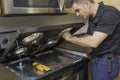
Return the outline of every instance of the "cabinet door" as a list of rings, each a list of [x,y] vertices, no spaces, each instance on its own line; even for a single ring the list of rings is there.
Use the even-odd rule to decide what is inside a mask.
[[[114,6],[120,10],[120,0],[94,0],[97,2],[103,1],[104,3],[105,4]]]

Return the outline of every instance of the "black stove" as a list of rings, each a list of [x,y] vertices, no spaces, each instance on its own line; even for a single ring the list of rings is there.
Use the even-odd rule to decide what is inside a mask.
[[[72,75],[75,74],[79,73],[80,71],[84,69],[88,62],[88,58],[85,56],[79,55],[80,52],[73,51],[64,49],[58,47],[59,44],[65,40],[58,36],[58,35],[61,31],[67,28],[69,28],[71,34],[73,34],[78,30],[85,24],[81,23],[74,23],[72,24],[67,24],[52,26],[44,27],[40,28],[36,28],[16,29],[16,30],[14,29],[10,31],[2,32],[0,34],[0,57],[0,62],[4,64],[6,67],[6,69],[8,69],[13,72],[17,75],[23,80],[75,80],[75,77],[72,78]],[[88,80],[84,78],[82,79],[78,79],[81,80]]]

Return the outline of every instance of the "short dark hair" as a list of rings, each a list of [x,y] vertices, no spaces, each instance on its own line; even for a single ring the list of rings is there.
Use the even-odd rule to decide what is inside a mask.
[[[94,0],[72,0],[72,3],[78,3],[76,4],[83,3],[85,1],[90,1],[88,2],[94,3]]]
[[[74,2],[75,3],[79,4],[85,2],[83,1],[88,1],[92,3],[94,3],[94,0],[66,0],[66,4],[69,5],[69,8],[73,6]]]

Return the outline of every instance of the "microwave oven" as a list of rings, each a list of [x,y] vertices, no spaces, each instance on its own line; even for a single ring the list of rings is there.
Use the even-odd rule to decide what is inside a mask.
[[[2,14],[6,14],[4,15],[9,14],[37,14],[44,13],[42,14],[47,13],[62,13],[62,9],[64,4],[64,0],[1,0],[1,6]]]

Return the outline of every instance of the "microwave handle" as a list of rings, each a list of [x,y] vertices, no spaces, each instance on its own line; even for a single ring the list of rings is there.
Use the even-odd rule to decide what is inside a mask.
[[[61,13],[63,11],[64,7],[65,0],[57,0]]]

